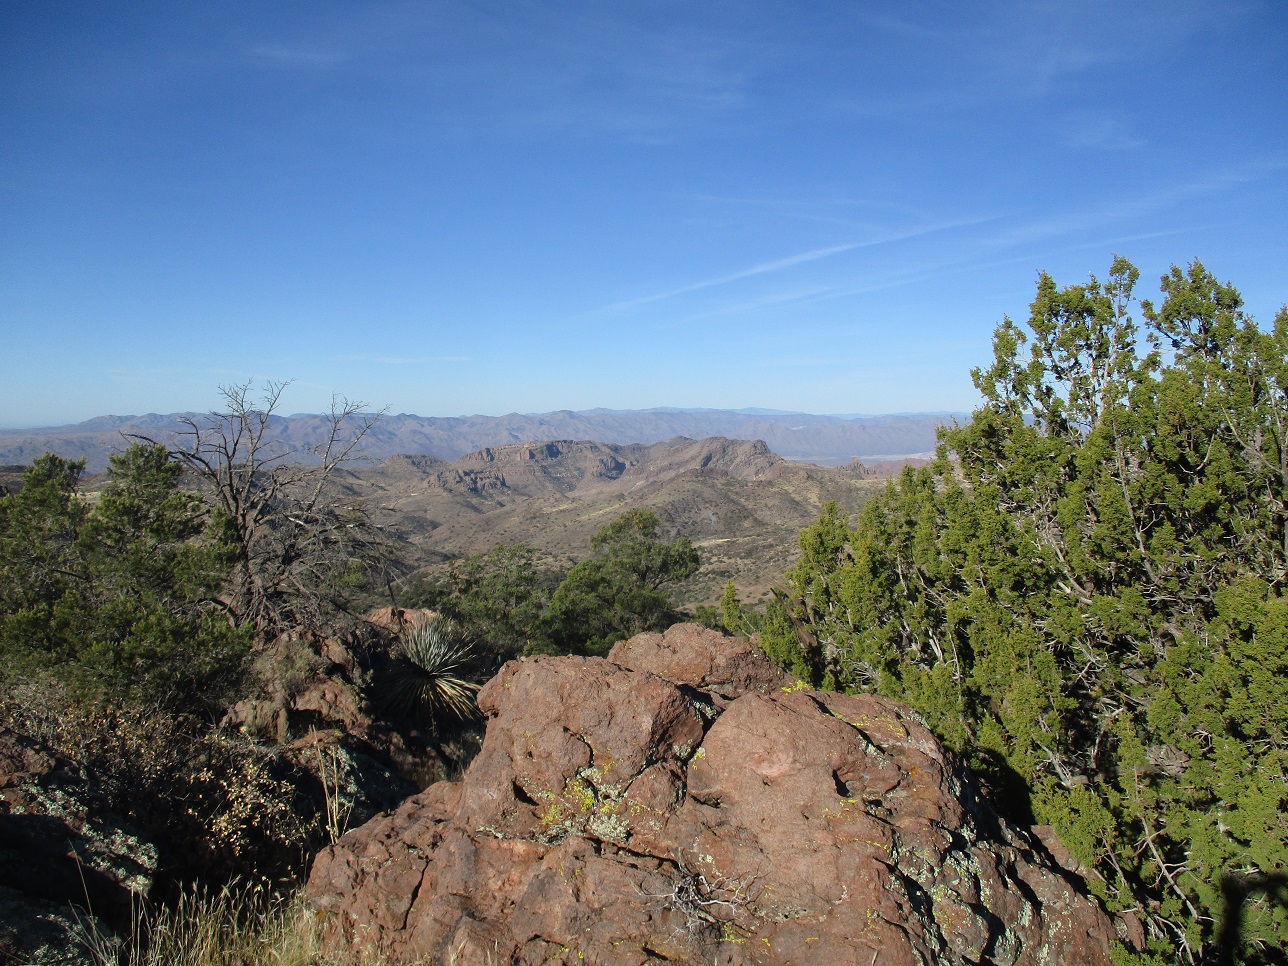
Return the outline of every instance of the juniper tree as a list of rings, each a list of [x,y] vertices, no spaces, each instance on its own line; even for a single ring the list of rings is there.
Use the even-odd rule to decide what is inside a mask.
[[[189,710],[213,708],[238,678],[247,642],[210,604],[227,564],[200,499],[181,487],[180,467],[170,461],[164,447],[135,445],[110,459],[108,482],[92,503],[80,493],[81,464],[47,454],[33,463],[17,493],[0,498],[0,640],[4,677],[12,682],[38,672],[50,673],[88,696]]]
[[[968,422],[942,431],[934,465],[906,472],[851,523],[832,508],[801,535],[802,559],[787,577],[828,657],[815,682],[895,696],[916,706],[945,740],[968,757],[1016,818],[1050,823],[1095,875],[1091,884],[1113,909],[1131,911],[1145,921],[1154,952],[1192,964],[1212,952],[1225,876],[1282,873],[1288,862],[1288,649],[1283,592],[1288,566],[1288,311],[1265,333],[1243,313],[1239,295],[1197,263],[1164,276],[1160,306],[1135,301],[1137,270],[1116,258],[1107,280],[1060,288],[1043,273],[1026,326],[1004,320],[995,333],[993,362],[971,374],[984,400]],[[1286,913],[1260,894],[1243,914],[1249,940],[1282,949],[1288,938]],[[786,665],[800,649],[781,626],[766,629],[766,646]]]
[[[591,539],[592,556],[574,566],[556,589],[549,606],[557,644],[563,649],[604,653],[612,643],[643,631],[665,629],[674,614],[668,587],[698,571],[699,554],[686,537],[664,540],[659,519],[651,509],[631,509],[595,533]]]

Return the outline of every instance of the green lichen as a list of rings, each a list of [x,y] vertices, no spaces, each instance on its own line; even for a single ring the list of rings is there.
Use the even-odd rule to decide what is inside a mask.
[[[565,786],[564,795],[580,813],[589,813],[595,808],[596,794],[592,785],[579,776],[568,780]]]

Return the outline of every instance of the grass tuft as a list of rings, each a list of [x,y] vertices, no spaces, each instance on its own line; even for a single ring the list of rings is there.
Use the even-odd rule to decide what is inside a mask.
[[[300,894],[283,897],[258,884],[233,883],[218,890],[194,889],[183,892],[173,904],[161,906],[141,905],[135,912],[127,938],[121,941],[100,931],[93,919],[81,920],[79,940],[96,966],[227,966],[234,963],[245,966],[329,966],[331,961],[320,957],[317,921],[306,912]]]

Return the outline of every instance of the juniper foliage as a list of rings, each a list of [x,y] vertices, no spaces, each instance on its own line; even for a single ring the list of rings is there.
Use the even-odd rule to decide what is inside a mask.
[[[216,709],[220,700],[237,686],[248,645],[248,634],[234,629],[209,604],[227,569],[226,548],[215,534],[200,499],[181,487],[181,471],[163,447],[137,444],[111,459],[109,484],[92,501],[81,492],[82,463],[47,454],[32,462],[18,491],[0,498],[0,682],[15,683],[38,671],[49,672],[88,696],[165,708]]]
[[[1197,262],[1163,276],[1161,304],[1136,300],[1137,269],[1119,257],[1106,279],[1061,288],[1043,273],[1025,327],[1006,318],[996,330],[992,363],[971,373],[984,402],[967,423],[943,430],[935,464],[906,472],[852,522],[833,506],[800,535],[801,560],[786,576],[822,661],[807,661],[798,627],[771,621],[763,631],[767,651],[818,685],[894,696],[918,708],[945,741],[967,756],[1017,819],[1050,824],[1093,874],[1091,884],[1113,911],[1129,911],[1145,922],[1152,956],[1192,964],[1212,956],[1220,925],[1223,881],[1288,872],[1288,367],[1288,310],[1281,309],[1267,332],[1244,313],[1240,295]],[[1243,962],[1278,961],[1288,943],[1288,913],[1261,892],[1243,908]]]

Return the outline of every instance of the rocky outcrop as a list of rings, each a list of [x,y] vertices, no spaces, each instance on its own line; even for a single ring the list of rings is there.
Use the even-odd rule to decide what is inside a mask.
[[[156,847],[112,813],[92,773],[79,764],[60,756],[35,739],[0,727],[0,962],[57,964],[82,962],[83,958],[75,949],[74,936],[95,922],[94,915],[120,920],[151,888],[158,857]]]
[[[237,727],[251,735],[284,744],[318,729],[336,729],[350,734],[372,728],[373,717],[358,684],[364,670],[358,653],[342,640],[298,628],[282,634],[259,649],[253,666],[260,683],[259,693],[234,705],[224,724]]]
[[[0,882],[58,903],[72,902],[111,916],[129,911],[132,901],[148,893],[157,864],[157,850],[112,814],[92,775],[80,765],[58,755],[34,739],[0,727]]]
[[[253,665],[261,686],[255,696],[236,703],[223,720],[224,727],[237,728],[251,738],[269,741],[280,748],[283,759],[297,770],[290,780],[317,813],[338,810],[345,820],[357,824],[391,807],[422,786],[408,779],[430,755],[425,742],[382,721],[366,696],[365,686],[387,663],[388,636],[436,617],[430,610],[383,608],[369,613],[365,622],[382,633],[371,639],[329,637],[301,629],[283,633],[260,649]]]
[[[422,608],[380,607],[369,611],[363,618],[364,622],[393,635],[398,635],[416,628],[438,618],[439,614],[434,610]]]
[[[615,645],[609,655],[609,661],[630,670],[650,673],[669,681],[702,690],[721,709],[738,696],[753,692],[765,693],[794,685],[795,680],[772,664],[758,647],[750,646],[747,641],[723,635],[693,624],[681,624],[671,627],[665,634],[644,633]]]
[[[106,925],[88,913],[72,905],[55,903],[0,885],[0,966],[101,966],[102,961],[91,953],[89,939],[93,936],[101,950],[119,946],[119,941]]]
[[[333,952],[372,951],[392,962],[517,963],[751,963],[966,964],[1108,963],[1113,927],[1074,875],[1056,865],[1040,842],[995,816],[971,777],[907,708],[885,698],[817,693],[787,682],[754,646],[688,625],[618,644],[608,659],[538,657],[510,663],[480,692],[479,705],[490,717],[484,746],[460,783],[439,783],[344,838],[316,859],[307,890]]]

